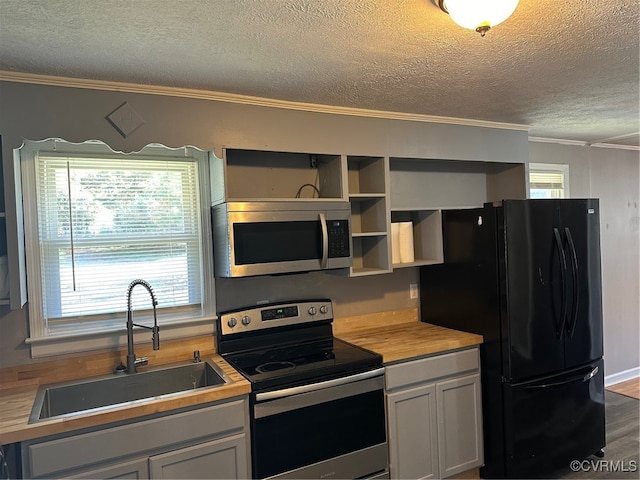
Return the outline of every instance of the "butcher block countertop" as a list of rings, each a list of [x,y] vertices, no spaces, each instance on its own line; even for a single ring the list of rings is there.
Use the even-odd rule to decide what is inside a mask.
[[[121,359],[126,358],[126,351],[105,352],[87,356],[76,356],[15,367],[0,369],[0,444],[6,444],[115,422],[226,399],[250,393],[251,384],[216,353],[213,336],[207,336],[181,341],[165,342],[160,350],[154,352],[149,345],[136,345],[136,353],[140,356],[147,356],[151,367],[187,361],[194,350],[199,350],[203,360],[213,360],[232,382],[214,388],[200,389],[164,398],[154,398],[149,400],[107,409],[29,424],[28,421],[39,385],[61,382],[110,374]],[[348,342],[381,354],[386,364],[477,345],[483,342],[482,336],[449,329],[419,322],[417,308],[334,319],[334,335]]]
[[[209,336],[185,341],[165,342],[160,350],[154,352],[149,345],[136,345],[136,354],[149,357],[149,367],[159,366],[188,361],[193,350],[200,350],[202,360],[209,360],[216,364],[231,381],[225,385],[191,391],[163,398],[155,398],[85,414],[81,414],[29,424],[28,421],[39,385],[110,374],[120,359],[126,358],[126,352],[112,352],[50,361],[18,367],[0,369],[0,444],[7,444],[64,432],[115,422],[226,399],[250,393],[250,383],[215,352],[213,338]]]
[[[385,364],[401,361],[405,361],[410,359],[478,345],[483,342],[483,337],[479,335],[450,329],[425,323],[419,321],[416,309],[405,309],[391,312],[387,312],[345,319],[338,319],[334,321],[334,336],[353,344],[381,354]]]

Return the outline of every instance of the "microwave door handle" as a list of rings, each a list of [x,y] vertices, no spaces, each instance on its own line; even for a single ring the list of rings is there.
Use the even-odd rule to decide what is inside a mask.
[[[328,232],[327,228],[326,215],[323,213],[319,213],[319,220],[321,225],[322,237],[322,249],[321,268],[326,270],[328,262]]]

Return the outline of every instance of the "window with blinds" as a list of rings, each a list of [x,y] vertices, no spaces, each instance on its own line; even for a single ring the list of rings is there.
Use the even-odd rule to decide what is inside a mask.
[[[198,155],[189,155],[187,149],[175,150],[159,147],[148,147],[136,154],[121,154],[111,151],[105,144],[91,144],[84,147],[57,141],[53,144],[35,145],[31,151],[32,171],[35,180],[36,210],[32,223],[37,226],[39,258],[39,279],[29,287],[30,302],[34,291],[38,295],[43,323],[42,336],[78,328],[107,330],[112,323],[123,327],[127,303],[126,294],[129,283],[136,278],[146,279],[156,294],[159,314],[170,312],[177,317],[200,316],[203,290],[201,217]],[[132,305],[139,320],[151,307],[151,301],[145,289],[133,289]]]
[[[530,190],[530,198],[564,198],[568,197],[568,166],[557,164],[540,164],[530,163],[530,170],[529,184]]]

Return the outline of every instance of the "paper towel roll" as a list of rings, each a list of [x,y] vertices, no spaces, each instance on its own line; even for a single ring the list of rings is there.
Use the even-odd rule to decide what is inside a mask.
[[[397,264],[401,263],[400,256],[400,224],[394,221],[391,225],[391,236],[392,258],[392,264]]]
[[[399,222],[399,254],[401,263],[409,263],[414,262],[414,253],[413,230],[413,222]]]

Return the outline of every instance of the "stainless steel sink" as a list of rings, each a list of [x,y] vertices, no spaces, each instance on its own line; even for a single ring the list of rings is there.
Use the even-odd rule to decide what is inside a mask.
[[[207,361],[202,362],[160,367],[130,375],[124,374],[117,374],[86,380],[39,386],[30,416],[29,423],[98,410],[119,405],[142,401],[156,397],[164,397],[198,389],[210,388],[222,385],[230,381],[216,365]]]

